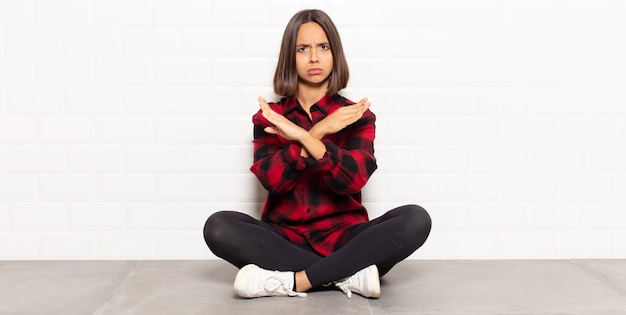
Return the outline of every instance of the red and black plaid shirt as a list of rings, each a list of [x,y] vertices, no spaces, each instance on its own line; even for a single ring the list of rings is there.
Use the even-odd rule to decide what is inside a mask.
[[[253,116],[254,132],[254,162],[250,169],[268,191],[268,195],[261,219],[271,223],[287,239],[300,244],[307,244],[326,257],[343,244],[348,227],[368,221],[368,213],[361,203],[361,190],[377,167],[374,155],[373,143],[375,136],[375,115],[368,109],[360,119],[337,133],[325,136],[322,140],[327,150],[322,159],[304,158],[300,156],[302,145],[298,142],[288,140],[280,136],[266,133],[263,128],[271,125],[262,115],[260,110]],[[334,111],[343,106],[355,103],[337,94],[332,96],[325,96],[310,108],[312,119],[305,112],[295,98],[283,98],[279,103],[269,103],[272,109],[307,130]]]

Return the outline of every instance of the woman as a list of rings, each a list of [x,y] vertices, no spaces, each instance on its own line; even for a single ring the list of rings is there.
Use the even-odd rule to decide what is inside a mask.
[[[260,97],[260,110],[253,116],[254,132],[254,161],[251,170],[268,192],[261,220],[233,211],[219,211],[208,218],[204,230],[205,241],[214,254],[240,268],[234,283],[235,292],[240,296],[248,298],[267,296],[306,296],[305,292],[334,285],[351,297],[352,292],[375,299],[381,294],[379,278],[421,246],[430,234],[431,222],[428,212],[416,205],[406,205],[389,211],[380,217],[370,221],[366,210],[361,203],[361,190],[377,167],[374,155],[375,117],[366,98],[356,104],[336,93],[347,86],[349,73],[340,38],[335,25],[326,13],[319,10],[303,10],[294,15],[285,29],[274,79],[275,94],[285,96],[278,103],[269,103]]]

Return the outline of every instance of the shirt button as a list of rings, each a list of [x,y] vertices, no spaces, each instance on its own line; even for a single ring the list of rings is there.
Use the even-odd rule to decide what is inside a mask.
[[[311,212],[310,208],[309,210],[308,208],[306,211],[307,214],[310,214]]]

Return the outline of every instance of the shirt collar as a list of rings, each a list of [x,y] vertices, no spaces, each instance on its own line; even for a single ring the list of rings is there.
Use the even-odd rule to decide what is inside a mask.
[[[342,106],[337,100],[340,95],[336,94],[334,95],[325,95],[319,100],[312,105],[317,105],[320,111],[325,115],[332,111],[332,108]],[[285,115],[299,108],[301,108],[300,104],[295,97],[293,98],[288,98],[284,100],[284,113]]]

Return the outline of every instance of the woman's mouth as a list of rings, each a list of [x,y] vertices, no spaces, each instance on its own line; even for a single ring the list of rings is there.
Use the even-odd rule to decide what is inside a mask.
[[[307,70],[307,73],[311,75],[318,75],[322,73],[322,69],[318,68],[314,68]]]

